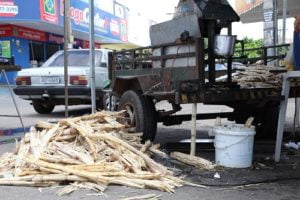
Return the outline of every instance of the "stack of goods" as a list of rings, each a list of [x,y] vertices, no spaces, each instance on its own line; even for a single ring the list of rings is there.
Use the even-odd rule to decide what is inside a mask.
[[[247,67],[243,70],[241,71],[237,71],[233,76],[233,81],[238,83],[241,87],[242,88],[281,88],[282,84],[282,72],[284,72],[284,69],[282,68],[266,66],[255,66],[253,67]]]

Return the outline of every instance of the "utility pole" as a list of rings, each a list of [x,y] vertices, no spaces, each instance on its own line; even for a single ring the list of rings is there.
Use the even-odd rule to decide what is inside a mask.
[[[69,44],[71,36],[71,32],[70,15],[69,9],[70,7],[70,0],[64,0],[64,82],[65,90],[64,89],[65,96],[65,116],[66,118],[69,117],[69,112],[68,108],[69,104],[68,87],[68,80],[69,82],[68,75],[68,52]]]
[[[283,14],[282,19],[283,19],[282,22],[282,30],[283,28],[282,35],[282,44],[285,44],[286,42],[286,26],[287,10],[287,0],[283,0],[283,10],[282,14],[283,12],[282,16]]]
[[[95,113],[96,111],[96,100],[95,81],[95,53],[94,34],[94,0],[90,0],[89,9],[90,14],[89,16],[90,28],[89,26],[90,31],[89,32],[90,36],[89,34],[90,55],[90,79],[91,95],[92,109],[92,113]]]

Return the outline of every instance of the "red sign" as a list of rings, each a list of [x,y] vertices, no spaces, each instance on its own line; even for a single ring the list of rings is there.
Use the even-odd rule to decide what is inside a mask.
[[[56,0],[40,0],[40,11],[41,19],[44,21],[57,24],[59,23],[58,3],[58,1]]]
[[[12,34],[12,27],[10,26],[1,25],[0,28],[0,37],[2,37],[11,36]]]
[[[12,0],[0,0],[0,16],[3,17],[13,17],[17,15],[19,11],[17,5],[14,5],[14,1]]]
[[[1,25],[0,28],[0,36],[4,37],[5,36],[10,36],[23,38],[31,40],[42,41],[46,41],[46,33],[44,32],[28,28],[18,27],[20,26],[8,25]]]

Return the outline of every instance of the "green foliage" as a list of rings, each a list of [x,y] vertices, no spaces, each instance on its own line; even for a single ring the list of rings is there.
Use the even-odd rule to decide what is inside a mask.
[[[262,51],[262,50],[245,51],[244,55],[242,55],[241,49],[242,51],[242,45],[241,43],[237,43],[236,47],[236,51],[235,56],[238,56],[236,57],[244,56],[248,58],[254,58],[261,57],[263,52]],[[246,37],[243,39],[244,43],[244,49],[246,49],[261,48],[263,45],[263,41],[262,39],[256,40],[249,38]]]

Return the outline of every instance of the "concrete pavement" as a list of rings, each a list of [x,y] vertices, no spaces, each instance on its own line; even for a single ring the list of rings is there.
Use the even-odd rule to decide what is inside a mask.
[[[19,199],[26,200],[45,199],[43,200],[68,199],[107,199],[111,200],[145,194],[163,194],[162,200],[179,200],[183,199],[190,200],[195,200],[202,199],[213,200],[222,199],[227,200],[238,199],[236,200],[269,199],[279,200],[288,199],[299,199],[300,193],[299,189],[300,177],[296,177],[300,174],[299,160],[295,157],[284,154],[283,161],[278,165],[270,161],[263,160],[267,157],[272,157],[273,153],[273,146],[266,151],[263,150],[259,153],[255,153],[255,162],[263,163],[267,165],[268,169],[259,169],[253,168],[249,169],[237,170],[220,169],[218,172],[221,176],[220,181],[213,178],[215,172],[206,172],[201,170],[197,170],[187,166],[179,164],[171,160],[162,160],[161,162],[169,167],[178,169],[181,175],[185,175],[187,180],[195,183],[211,185],[216,185],[208,189],[204,189],[189,187],[185,186],[176,190],[174,194],[162,193],[157,191],[144,189],[140,190],[119,186],[112,186],[108,188],[104,195],[98,196],[89,195],[91,191],[80,190],[66,197],[58,197],[55,193],[59,188],[51,188],[45,189],[18,187],[12,187],[0,186],[0,199],[11,200]],[[25,125],[28,126],[35,124],[38,120],[49,120],[60,119],[64,117],[64,106],[57,107],[51,115],[40,115],[35,112],[29,102],[18,98],[17,101],[24,119]],[[169,127],[158,126],[158,131],[156,141],[163,144],[170,143],[175,143],[181,140],[189,137],[191,124],[186,122],[181,125]],[[0,111],[4,114],[15,114],[7,92],[4,88],[0,88]],[[11,129],[19,127],[18,123],[18,119],[8,118],[1,118],[0,123],[1,129]],[[247,187],[224,189],[223,187],[227,185],[236,185],[267,180],[278,177],[278,180]],[[198,112],[217,111],[229,111],[227,107],[221,106],[208,106],[199,105]],[[197,134],[199,137],[206,134],[203,125],[211,125],[215,120],[197,121]],[[82,115],[90,111],[90,106],[76,106],[71,108],[71,115]],[[288,128],[292,124],[293,108],[292,100],[289,105],[289,110],[286,124]],[[8,151],[11,152],[14,148],[14,144],[2,144],[0,147],[0,155]],[[198,155],[214,160],[214,155],[213,151],[203,152],[199,151]],[[181,113],[190,113],[191,106],[186,105]],[[169,105],[163,103],[157,107],[165,108]]]

